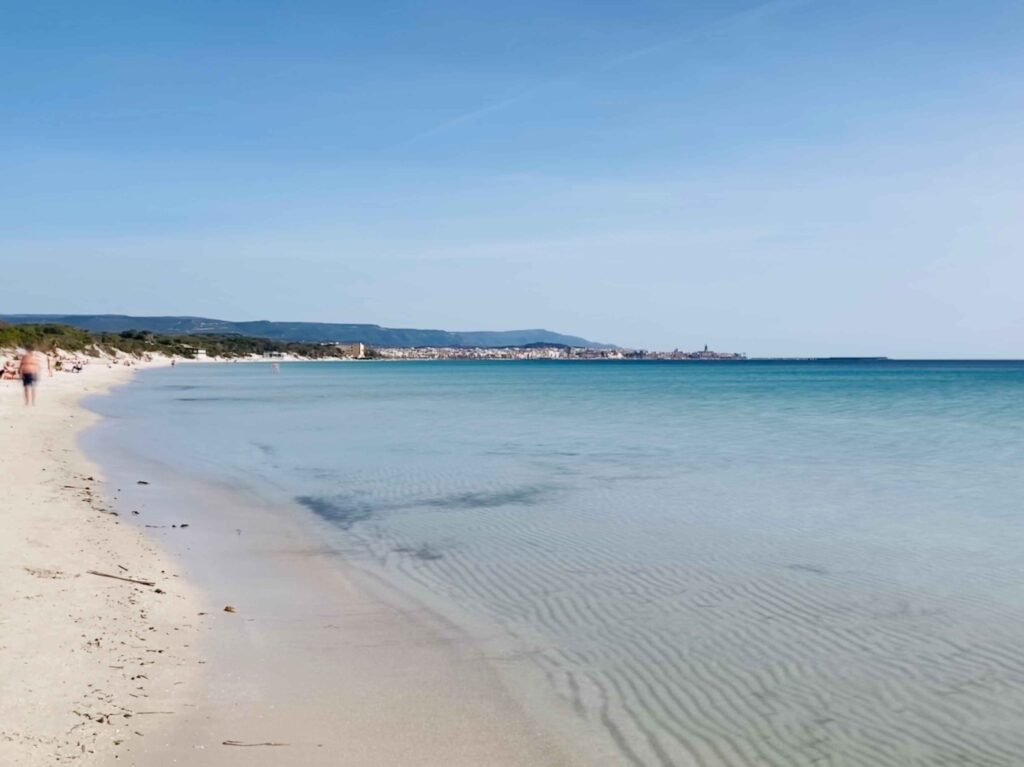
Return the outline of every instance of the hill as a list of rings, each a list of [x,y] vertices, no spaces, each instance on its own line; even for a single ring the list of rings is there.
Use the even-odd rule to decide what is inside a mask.
[[[595,348],[614,348],[613,345],[597,343],[578,337],[565,335],[541,329],[455,332],[429,329],[397,329],[368,324],[250,321],[239,322],[199,317],[179,316],[150,317],[118,315],[0,315],[0,320],[12,324],[52,323],[71,326],[98,333],[120,333],[126,331],[146,331],[163,334],[182,335],[238,335],[287,342],[313,343],[334,342],[361,342],[368,345],[389,347],[450,346],[473,347],[504,347],[546,344]]]

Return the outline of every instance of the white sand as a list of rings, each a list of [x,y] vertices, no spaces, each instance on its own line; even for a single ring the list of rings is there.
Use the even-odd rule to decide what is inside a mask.
[[[172,708],[188,693],[196,666],[188,649],[197,631],[189,625],[195,604],[171,563],[137,528],[108,513],[101,474],[75,448],[76,435],[95,418],[75,404],[83,394],[99,391],[130,376],[130,368],[94,362],[81,374],[61,373],[41,380],[36,408],[23,407],[20,381],[0,381],[0,513],[4,529],[0,541],[0,765],[94,764],[112,761],[159,726],[159,716],[142,712]],[[87,574],[89,569],[152,581],[163,591]]]

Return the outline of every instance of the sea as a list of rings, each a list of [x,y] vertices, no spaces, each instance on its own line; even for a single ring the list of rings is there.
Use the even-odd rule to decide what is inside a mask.
[[[326,545],[352,565],[505,636],[551,698],[629,766],[893,767],[961,765],[1024,766],[1024,362],[779,361],[741,362],[533,361],[317,362],[183,365],[143,372],[130,384],[90,404],[107,417],[100,429],[125,452],[203,480],[234,483],[291,513],[316,516]]]

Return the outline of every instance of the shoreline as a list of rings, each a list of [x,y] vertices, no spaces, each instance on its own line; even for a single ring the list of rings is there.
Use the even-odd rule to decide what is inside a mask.
[[[144,475],[157,478],[130,496],[155,534],[204,592],[198,644],[204,666],[194,706],[168,722],[163,740],[148,740],[138,765],[188,764],[193,765],[382,765],[535,765],[557,767],[576,764],[506,691],[475,639],[396,591],[371,588],[335,551],[317,541],[303,520],[241,488],[209,484],[152,464]],[[221,748],[225,741],[287,744],[249,750]],[[137,473],[144,465],[135,462],[123,468]]]
[[[472,637],[462,635],[441,616],[395,594],[376,593],[337,553],[320,544],[300,518],[229,489],[204,486],[159,467],[135,479],[139,467],[108,460],[101,452],[108,483],[98,503],[121,517],[87,508],[87,521],[64,526],[69,535],[81,537],[83,525],[107,522],[96,531],[115,557],[126,558],[130,542],[162,569],[158,605],[175,604],[178,612],[159,617],[153,608],[139,613],[139,600],[155,589],[87,575],[78,578],[79,592],[126,595],[123,622],[135,618],[134,631],[152,634],[151,625],[171,642],[167,647],[148,646],[167,668],[166,682],[152,682],[145,709],[169,713],[128,718],[124,722],[146,721],[146,729],[122,727],[110,738],[110,723],[94,723],[91,743],[72,760],[78,764],[199,765],[373,765],[568,765],[585,763],[569,757],[562,739],[526,713]],[[73,420],[83,424],[61,440],[72,471],[96,465],[81,455],[81,432],[102,420],[81,403],[82,398],[130,381],[130,369],[123,374],[86,379],[67,375],[60,395],[44,381],[38,410],[61,422]],[[20,731],[38,741],[48,725],[53,732],[79,724],[76,702],[43,690],[38,696],[59,713],[50,726],[29,713]],[[25,701],[17,688],[38,685],[38,674],[24,675],[10,661],[10,640],[0,658],[8,667],[5,701]],[[18,657],[33,656],[37,665],[52,661],[53,651],[41,652],[24,632]],[[93,663],[78,673],[86,690],[110,687]],[[110,622],[109,606],[85,599],[79,607],[94,622]],[[51,764],[50,756],[37,760],[23,748],[12,761],[21,764]],[[45,470],[55,459],[44,449],[28,451]],[[61,590],[48,595],[59,611],[67,607]],[[6,726],[0,733],[0,758],[9,739]],[[87,639],[68,638],[69,653]],[[231,744],[286,744],[248,749]],[[6,624],[25,622],[16,609]],[[16,448],[5,451],[5,470]],[[86,618],[67,627],[72,634]]]

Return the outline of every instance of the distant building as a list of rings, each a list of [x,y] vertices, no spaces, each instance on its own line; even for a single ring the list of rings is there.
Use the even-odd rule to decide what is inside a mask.
[[[335,345],[336,349],[344,356],[359,359],[365,358],[366,354],[366,349],[364,344],[360,342],[354,342],[352,343],[341,343]]]

